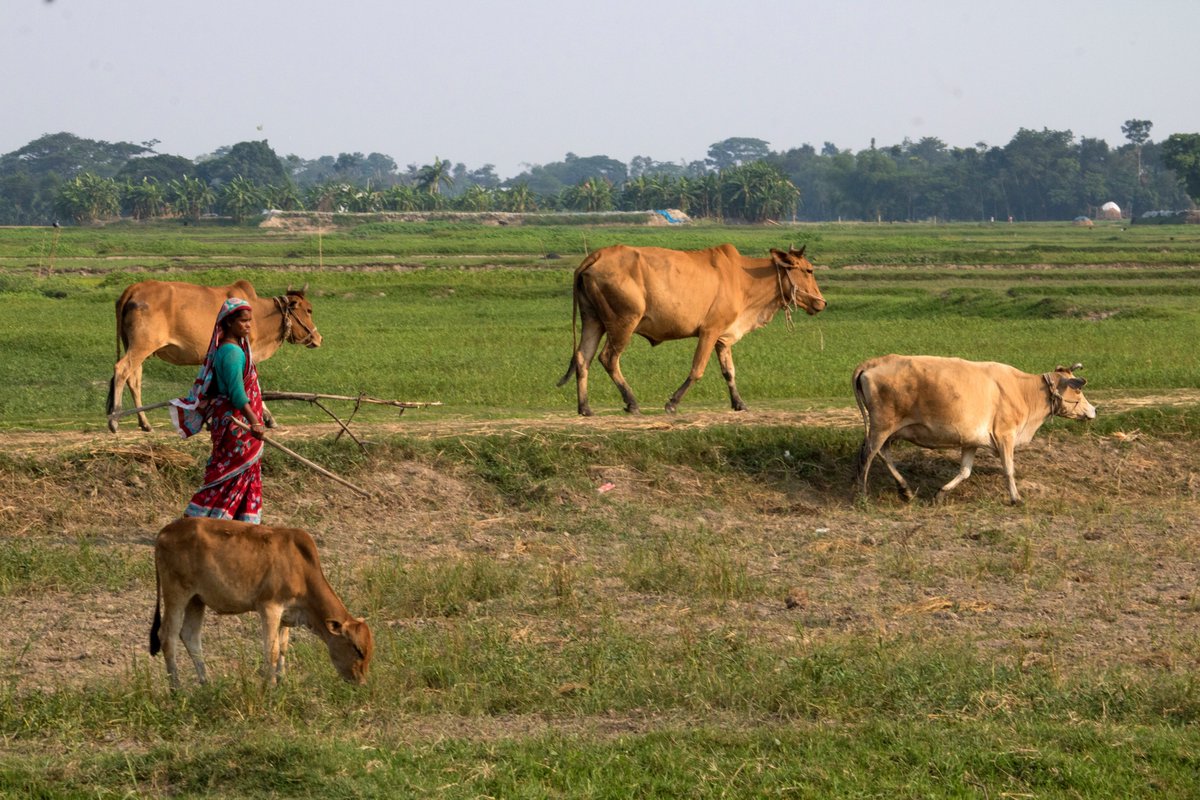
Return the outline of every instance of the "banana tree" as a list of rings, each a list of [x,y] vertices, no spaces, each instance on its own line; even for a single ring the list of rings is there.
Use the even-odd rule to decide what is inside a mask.
[[[113,179],[99,177],[91,173],[83,173],[61,186],[55,201],[55,208],[58,213],[80,224],[118,216],[120,212],[120,187]]]
[[[188,219],[195,221],[215,202],[215,195],[208,183],[198,178],[186,176],[169,183],[167,189],[167,200],[176,213]]]
[[[526,182],[520,182],[503,191],[501,197],[501,204],[505,211],[523,213],[536,210],[537,206],[536,199]]]
[[[229,181],[222,189],[219,196],[218,203],[220,210],[236,222],[240,222],[261,212],[264,206],[264,196],[262,191],[258,186],[248,179],[238,175]]]
[[[164,202],[163,189],[156,179],[144,176],[140,182],[127,182],[122,188],[121,204],[124,210],[135,219],[142,220],[158,216],[162,213]]]

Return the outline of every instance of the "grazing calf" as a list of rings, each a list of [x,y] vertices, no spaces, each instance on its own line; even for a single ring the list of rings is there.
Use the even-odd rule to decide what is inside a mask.
[[[853,372],[853,388],[867,433],[859,453],[857,482],[865,496],[870,465],[877,454],[882,456],[904,500],[914,497],[890,456],[890,442],[903,439],[929,449],[961,449],[960,472],[937,493],[937,502],[971,474],[975,451],[984,447],[1000,456],[1008,484],[1010,501],[1015,504],[1022,502],[1016,487],[1013,459],[1014,448],[1029,442],[1046,419],[1054,415],[1075,419],[1095,419],[1096,411],[1080,391],[1087,381],[1072,374],[1081,364],[1038,375],[1025,373],[1005,364],[928,356],[889,355],[864,361]]]
[[[157,595],[154,620],[150,633],[150,654],[155,655],[162,648],[172,688],[180,686],[174,653],[181,638],[194,663],[200,683],[207,680],[202,652],[201,631],[206,606],[221,614],[238,614],[256,610],[261,618],[266,681],[273,684],[284,671],[289,626],[306,625],[325,642],[336,670],[347,682],[365,683],[374,644],[372,632],[363,619],[352,617],[324,577],[314,541],[308,533],[299,529],[273,527],[209,518],[181,518],[163,528],[156,537],[155,552]]]

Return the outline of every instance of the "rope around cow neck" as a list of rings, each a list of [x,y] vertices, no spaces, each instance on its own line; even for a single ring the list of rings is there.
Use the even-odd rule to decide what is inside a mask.
[[[777,273],[777,283],[780,295],[780,300],[785,313],[786,327],[789,333],[794,331],[794,325],[792,313],[796,305],[795,296],[797,289],[789,274],[788,281],[792,289],[790,298],[785,291],[783,285],[783,274],[786,269],[776,262],[775,264]]]
[[[795,296],[802,295],[811,299],[815,299],[815,295],[799,290],[789,273],[788,282],[792,290],[790,299],[783,286],[783,273],[786,269],[776,262],[777,276],[777,283],[780,295],[780,301],[785,313],[786,327],[789,333],[794,332],[795,328],[792,313],[798,304]],[[820,342],[820,350],[824,352],[824,343],[823,332],[818,321],[817,330]]]
[[[307,344],[311,342],[315,334],[315,329],[309,327],[294,314],[290,305],[288,295],[274,297],[273,301],[281,315],[282,341],[287,342],[291,341],[293,323],[300,326],[307,334],[304,338],[295,342],[299,344]]]

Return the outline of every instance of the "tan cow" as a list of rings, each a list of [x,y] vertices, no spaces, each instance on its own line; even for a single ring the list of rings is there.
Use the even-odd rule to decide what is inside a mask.
[[[877,454],[882,456],[905,501],[914,496],[892,460],[889,448],[892,441],[905,440],[929,449],[961,449],[960,472],[940,490],[935,498],[938,502],[971,474],[976,449],[984,448],[999,455],[1007,481],[1010,500],[1014,505],[1021,502],[1016,485],[1013,458],[1014,449],[1029,442],[1046,419],[1055,415],[1078,420],[1095,419],[1097,409],[1081,393],[1086,379],[1074,377],[1081,364],[1038,375],[1026,373],[1006,364],[929,356],[890,355],[864,361],[853,372],[853,389],[867,431],[858,459],[858,483],[865,496],[870,467]]]
[[[737,391],[731,347],[747,333],[767,324],[781,308],[789,315],[798,305],[811,315],[820,312],[827,305],[816,284],[812,265],[804,256],[804,249],[784,251],[772,249],[769,258],[744,258],[732,244],[692,251],[617,245],[597,250],[583,261],[574,274],[573,303],[581,321],[580,337],[567,371],[557,384],[562,387],[574,372],[577,379],[578,413],[590,417],[587,386],[588,370],[603,335],[608,337],[599,359],[624,397],[627,412],[639,413],[638,404],[620,369],[620,356],[636,333],[654,345],[671,340],[697,337],[698,341],[688,378],[666,403],[666,410],[673,413],[692,384],[703,376],[709,358],[715,348],[734,411],[747,408]]]
[[[229,297],[239,297],[251,303],[255,324],[251,345],[256,363],[268,359],[284,341],[313,348],[321,346],[322,338],[313,321],[311,303],[305,297],[306,289],[292,290],[275,298],[259,298],[250,282],[240,280],[227,286],[213,287],[185,283],[148,280],[127,287],[116,302],[117,359],[108,395],[107,414],[120,411],[124,387],[128,385],[136,408],[141,406],[142,363],[152,355],[176,365],[200,365],[203,361],[221,305]],[[138,422],[142,430],[151,430],[146,414],[138,412]],[[118,426],[116,419],[110,416],[109,427],[114,433]],[[121,356],[122,344],[127,351]]]
[[[181,638],[194,663],[200,683],[207,681],[200,638],[206,606],[219,614],[238,614],[256,610],[261,618],[265,681],[273,684],[284,672],[289,627],[305,625],[326,643],[334,666],[345,681],[364,684],[374,649],[373,634],[364,619],[352,617],[324,577],[314,540],[301,529],[273,527],[211,518],[181,518],[161,529],[155,543],[157,598],[154,620],[150,633],[150,653],[155,656],[161,647],[172,688],[179,686],[175,655]]]

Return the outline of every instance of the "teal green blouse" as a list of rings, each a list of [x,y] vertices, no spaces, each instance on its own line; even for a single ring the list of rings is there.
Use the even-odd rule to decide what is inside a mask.
[[[234,408],[241,409],[248,401],[244,386],[244,373],[246,366],[246,355],[240,346],[230,343],[226,343],[219,346],[214,356],[213,365],[217,393],[229,399]]]

